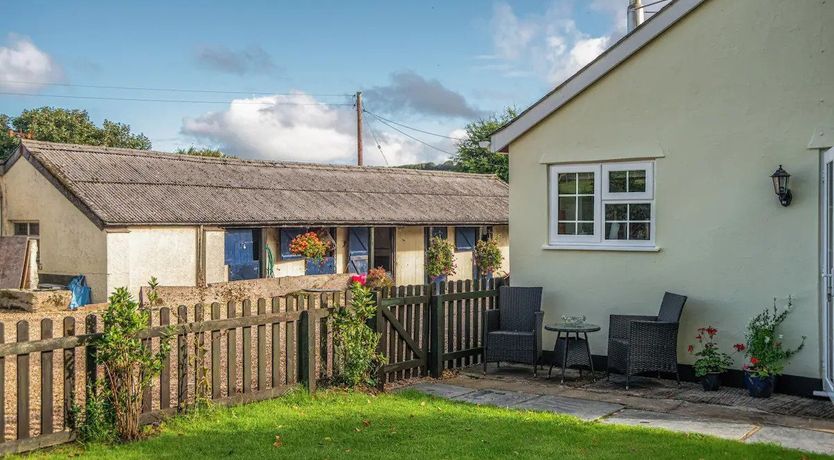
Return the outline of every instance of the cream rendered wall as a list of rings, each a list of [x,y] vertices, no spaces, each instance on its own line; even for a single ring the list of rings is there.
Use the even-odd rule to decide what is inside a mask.
[[[501,266],[497,271],[496,275],[501,275],[510,273],[510,254],[509,249],[510,245],[509,230],[509,226],[504,225],[502,226],[493,226],[493,237],[497,242],[500,248],[503,258]]]
[[[111,231],[107,233],[108,263],[108,271],[107,292],[111,292],[118,287],[127,287],[137,297],[141,287],[146,285],[151,276],[155,276],[162,286],[195,286],[197,279],[197,227],[130,227],[123,231]]]
[[[786,373],[820,378],[819,246],[819,151],[805,149],[815,127],[834,123],[834,1],[710,0],[601,81],[510,145],[510,201],[512,284],[544,286],[545,321],[553,321],[563,314],[584,314],[604,328],[590,337],[593,354],[605,354],[608,320],[611,313],[656,314],[665,289],[688,295],[679,337],[679,358],[686,363],[694,361],[685,349],[692,341],[697,327],[710,324],[718,328],[724,349],[742,340],[747,321],[776,297],[795,296],[795,310],[784,325],[785,342],[792,347],[806,334],[807,346],[786,369]],[[539,161],[566,162],[660,155],[656,162],[657,253],[543,250],[548,240],[547,166]],[[769,175],[781,164],[790,172],[794,201],[787,209],[778,204]],[[545,349],[553,346],[553,335],[545,335]]]
[[[228,281],[228,271],[225,262],[225,230],[218,228],[207,228],[204,233],[205,255],[206,279],[206,284],[208,284]]]
[[[85,274],[92,291],[92,302],[105,302],[107,297],[106,282],[107,265],[106,258],[106,233],[100,229],[43,176],[29,161],[21,157],[5,172],[0,183],[2,198],[2,235],[13,234],[12,221],[38,221],[40,225],[40,273],[67,275]]]
[[[395,281],[397,285],[424,284],[425,280],[424,268],[425,254],[424,227],[397,227],[395,235],[395,273],[396,277]]]

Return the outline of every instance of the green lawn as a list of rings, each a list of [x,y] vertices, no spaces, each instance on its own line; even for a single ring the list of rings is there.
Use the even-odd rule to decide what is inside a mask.
[[[407,392],[370,396],[365,394],[324,391],[312,397],[299,393],[275,400],[174,419],[166,423],[158,434],[147,440],[117,447],[71,445],[36,454],[34,458],[63,458],[70,456],[84,458],[191,458],[204,460],[218,458],[297,458],[301,459],[382,458],[546,458],[640,459],[675,458],[731,459],[752,458],[784,459],[823,458],[768,445],[750,445],[702,436],[584,422],[568,416],[485,407],[447,401],[413,392]]]

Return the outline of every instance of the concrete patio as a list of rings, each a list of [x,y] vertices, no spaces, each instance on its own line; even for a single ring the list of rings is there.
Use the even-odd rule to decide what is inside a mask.
[[[658,428],[681,432],[696,433],[747,442],[775,443],[788,448],[834,455],[834,410],[830,401],[777,394],[769,400],[755,400],[746,396],[744,390],[728,387],[717,393],[704,393],[698,384],[683,382],[679,388],[673,381],[646,378],[638,380],[627,392],[614,375],[609,383],[603,378],[592,383],[587,373],[580,380],[578,371],[569,370],[565,384],[560,384],[558,378],[546,379],[546,372],[534,378],[529,368],[522,366],[502,366],[499,370],[492,367],[485,377],[479,367],[466,368],[448,379],[422,381],[407,387],[440,397],[472,403],[526,410],[547,411],[575,416],[587,421]]]

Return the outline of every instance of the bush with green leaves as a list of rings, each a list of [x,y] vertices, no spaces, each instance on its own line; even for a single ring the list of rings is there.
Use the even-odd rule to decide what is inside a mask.
[[[386,362],[386,357],[377,351],[381,335],[368,326],[368,321],[376,315],[377,308],[372,290],[364,285],[365,276],[354,276],[350,285],[350,300],[348,305],[336,307],[332,316],[334,331],[334,343],[338,368],[336,382],[351,387],[376,386],[376,375],[378,368]]]
[[[83,443],[96,443],[109,444],[115,442],[118,438],[115,428],[115,414],[107,388],[99,380],[96,385],[87,384],[86,402],[83,406],[73,403],[70,408],[68,416],[68,425],[76,434],[79,441]]]
[[[170,353],[170,333],[161,338],[158,350],[155,352],[141,340],[140,333],[148,327],[150,310],[140,309],[138,304],[126,288],[118,288],[110,297],[108,306],[103,316],[104,328],[102,335],[94,341],[97,351],[96,360],[104,369],[107,397],[114,413],[115,429],[120,439],[125,441],[137,439],[140,435],[139,424],[139,416],[141,412],[142,392],[151,385],[153,377],[161,372],[163,358]]]
[[[806,337],[803,336],[800,345],[794,349],[785,348],[783,342],[783,335],[777,332],[778,329],[793,309],[792,299],[789,295],[786,308],[781,311],[777,308],[777,299],[774,297],[772,309],[766,308],[752,319],[747,327],[746,337],[746,353],[750,360],[750,364],[744,366],[747,371],[757,377],[763,378],[781,375],[789,359],[804,348]]]
[[[503,256],[497,241],[493,237],[486,240],[481,240],[476,243],[474,256],[478,270],[481,275],[492,275],[496,270],[500,268],[503,261]]]
[[[456,271],[456,266],[454,258],[454,248],[451,242],[438,236],[435,236],[430,239],[426,255],[426,271],[432,282],[439,277],[454,275]]]
[[[716,337],[719,330],[711,326],[698,328],[698,334],[695,338],[700,346],[700,350],[695,351],[693,345],[689,345],[688,351],[697,357],[694,366],[696,377],[702,377],[712,373],[722,373],[733,365],[733,360],[729,355],[719,349]]]

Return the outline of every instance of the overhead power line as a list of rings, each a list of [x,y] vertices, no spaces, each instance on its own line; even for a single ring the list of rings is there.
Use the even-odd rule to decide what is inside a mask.
[[[395,126],[385,121],[378,116],[370,112],[366,112],[368,113],[376,118],[381,123],[396,131],[405,136],[423,145],[446,154],[449,155],[454,155],[454,153],[450,152],[428,143],[401,130]]]
[[[385,162],[386,166],[390,164],[389,163],[386,156],[383,151],[381,144],[378,139],[376,134],[370,122],[367,125],[372,136],[375,142],[377,147]]]
[[[171,88],[149,87],[127,86],[101,85],[78,84],[57,82],[4,80],[3,83],[33,86],[54,86],[97,89],[106,89],[140,91],[173,92],[193,93],[216,94],[266,95],[276,95],[296,97],[306,96],[315,97],[352,97],[352,94],[344,93],[316,93],[298,92],[294,93],[280,92],[256,91],[239,91],[198,89],[186,88]]]
[[[252,105],[262,105],[269,106],[273,105],[288,106],[348,106],[352,107],[353,103],[334,103],[316,102],[312,103],[278,102],[264,102],[241,100],[198,100],[176,99],[142,98],[117,97],[99,96],[84,96],[34,93],[8,92],[0,91],[0,95],[60,98],[91,100],[101,100],[120,101],[143,102],[176,103],[209,104],[229,104],[233,103]]]
[[[425,134],[431,135],[452,140],[461,141],[465,140],[465,139],[453,137],[420,129],[398,122],[388,119],[379,115],[366,110],[362,110],[377,118],[404,128],[408,129]]]

